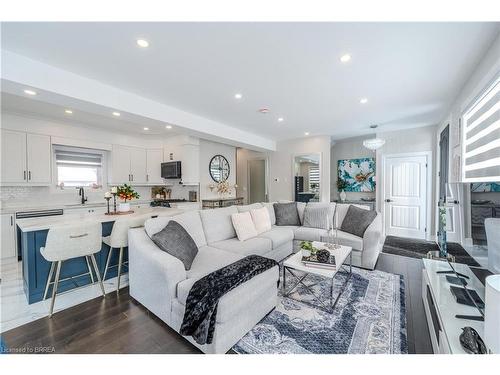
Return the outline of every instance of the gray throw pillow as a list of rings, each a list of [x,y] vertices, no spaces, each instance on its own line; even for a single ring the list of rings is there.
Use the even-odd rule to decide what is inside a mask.
[[[289,203],[274,203],[274,208],[276,219],[276,226],[299,226],[301,225],[298,213],[297,206],[296,202],[291,202]]]
[[[152,241],[162,250],[177,258],[183,262],[185,270],[189,270],[198,252],[198,248],[192,237],[189,234],[179,223],[173,220],[170,220],[166,227],[151,237]]]
[[[329,229],[328,226],[330,224],[329,219],[330,207],[326,206],[314,206],[309,204],[305,207],[303,225],[305,227],[325,229]]]
[[[350,205],[341,226],[340,230],[357,236],[362,238],[367,228],[373,221],[377,215],[377,212],[372,210],[367,210],[351,205]]]

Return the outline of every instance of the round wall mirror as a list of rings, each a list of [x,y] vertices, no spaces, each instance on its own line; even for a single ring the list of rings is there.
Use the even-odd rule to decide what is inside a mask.
[[[214,181],[218,183],[227,180],[230,174],[230,166],[228,160],[224,156],[220,155],[215,155],[210,161],[209,166],[209,170],[211,177]]]

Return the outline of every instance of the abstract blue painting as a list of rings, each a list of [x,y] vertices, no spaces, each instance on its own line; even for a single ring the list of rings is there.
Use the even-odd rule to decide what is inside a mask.
[[[494,182],[490,182],[492,183],[473,183],[471,186],[471,191],[474,192],[500,192],[500,183]]]
[[[343,182],[343,190],[347,192],[371,192],[375,191],[375,158],[360,158],[358,159],[347,159],[338,161],[338,179]]]

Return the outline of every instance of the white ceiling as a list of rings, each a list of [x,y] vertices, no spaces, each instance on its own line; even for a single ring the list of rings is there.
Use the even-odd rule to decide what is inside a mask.
[[[337,139],[370,133],[369,124],[380,124],[379,131],[437,124],[442,120],[453,100],[499,32],[499,24],[491,23],[2,23],[2,48],[192,113],[238,128],[279,140],[304,136],[305,130],[313,134],[328,134]],[[134,42],[139,37],[149,40],[150,48],[139,49]],[[339,56],[349,52],[353,59],[347,64],[340,63]],[[271,113],[264,115],[256,112],[261,107],[269,108]],[[236,92],[244,94],[241,102],[233,99]],[[359,103],[361,96],[370,100],[364,106]],[[286,118],[283,123],[276,122],[279,116]]]

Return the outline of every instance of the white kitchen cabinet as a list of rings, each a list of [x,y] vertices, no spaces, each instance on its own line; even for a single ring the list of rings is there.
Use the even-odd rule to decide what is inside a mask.
[[[1,129],[1,159],[2,157],[1,164],[2,168],[1,173],[1,181],[3,185],[10,184],[25,184],[27,181],[27,175],[26,160],[27,156],[26,147],[26,133]]]
[[[163,161],[163,149],[147,149],[146,152],[146,164],[147,168],[146,181],[152,184],[163,184],[163,180],[161,176],[161,164]]]
[[[147,175],[146,154],[146,150],[141,148],[130,147],[130,166],[131,182],[134,184],[144,184],[147,182],[146,173]]]
[[[130,164],[130,147],[118,145],[112,145],[111,164],[111,171],[109,181],[113,184],[118,184],[129,183],[131,179]]]
[[[51,145],[50,136],[33,134],[27,133],[27,160],[28,182],[38,184],[44,184],[49,185],[51,182]]]
[[[6,259],[13,258],[17,255],[16,248],[16,242],[15,219],[14,214],[2,214],[0,222],[1,228],[1,238],[0,259],[4,260]]]
[[[26,133],[2,129],[1,133],[2,143],[2,175],[1,181],[3,186],[32,185],[42,186],[51,184],[51,145],[50,136]]]

